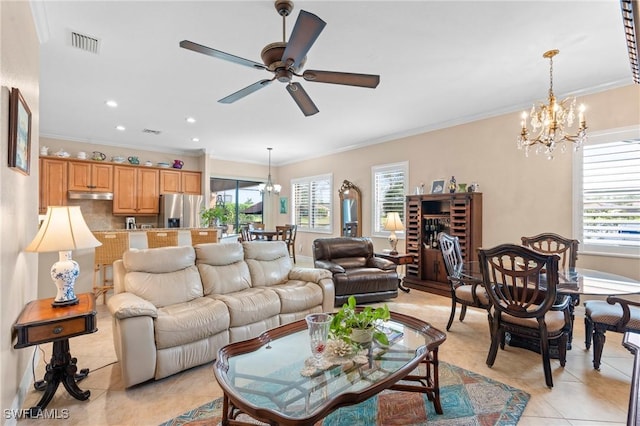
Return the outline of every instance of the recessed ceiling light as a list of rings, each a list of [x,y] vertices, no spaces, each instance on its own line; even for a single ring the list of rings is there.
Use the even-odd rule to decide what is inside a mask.
[[[112,100],[108,100],[104,103],[108,106],[112,108],[116,108],[118,105],[116,101]]]
[[[120,131],[123,131],[127,129],[123,126],[121,125],[117,125],[119,126],[116,126],[116,129]]]
[[[187,117],[186,120],[189,123],[194,123],[196,122],[195,118],[191,117]]]
[[[198,142],[200,141],[199,138],[195,137],[193,139],[192,137],[192,142]]]

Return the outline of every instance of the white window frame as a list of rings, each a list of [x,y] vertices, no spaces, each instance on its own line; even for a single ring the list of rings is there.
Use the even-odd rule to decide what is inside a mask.
[[[297,224],[297,230],[301,232],[308,232],[328,234],[333,234],[333,178],[331,173],[328,174],[291,179],[291,223]],[[310,212],[313,211],[313,208],[315,196],[311,192],[312,185],[316,182],[320,182],[322,181],[327,181],[329,186],[328,193],[329,213],[329,227],[325,228],[310,226],[303,226],[297,222],[296,213],[296,196],[295,185],[308,185],[310,194],[309,205],[308,207]]]
[[[371,235],[377,237],[383,237],[387,238],[390,234],[390,231],[386,231],[382,228],[383,224],[381,219],[381,202],[379,199],[380,195],[376,189],[376,177],[378,174],[392,172],[403,172],[403,184],[404,188],[401,215],[406,220],[405,208],[406,204],[405,198],[408,188],[409,162],[402,162],[371,166],[371,189],[373,194],[372,198],[371,213]],[[405,239],[405,231],[396,231],[396,236],[400,239]]]
[[[584,242],[583,231],[583,149],[579,149],[573,156],[573,225],[574,238],[580,240],[580,253],[584,254],[602,256],[632,258],[640,258],[640,248],[636,247],[626,247],[614,245],[590,244]],[[640,139],[640,126],[632,126],[623,128],[613,129],[601,132],[590,134],[586,146],[615,142],[631,139]]]

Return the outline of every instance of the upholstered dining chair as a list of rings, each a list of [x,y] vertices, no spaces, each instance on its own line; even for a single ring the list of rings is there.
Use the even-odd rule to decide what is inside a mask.
[[[561,303],[557,303],[558,264],[559,256],[554,254],[550,255],[541,254],[520,245],[503,244],[490,249],[478,249],[484,284],[493,308],[493,317],[491,325],[491,344],[486,363],[490,368],[494,364],[499,346],[504,349],[506,333],[539,342],[539,350],[542,357],[545,380],[548,387],[553,387],[549,348],[551,340],[557,340],[560,364],[564,366],[566,362],[567,339],[570,322],[568,306],[571,302],[570,297],[563,297]]]
[[[461,310],[459,319],[462,323],[466,314],[466,310],[468,306],[480,308],[487,310],[490,325],[491,323],[491,314],[489,310],[490,304],[488,296],[481,280],[462,274],[463,258],[458,238],[442,232],[437,236],[440,249],[443,256],[450,286],[452,306],[450,316],[446,328],[448,332],[453,322],[455,316],[457,303],[461,304]]]
[[[593,363],[594,369],[599,370],[605,341],[606,341],[605,332],[610,331],[622,333],[627,332],[631,332],[640,333],[640,302],[633,301],[613,296],[608,296],[606,301],[600,300],[589,300],[584,302],[585,310],[585,347],[590,350],[592,338],[593,340]]]

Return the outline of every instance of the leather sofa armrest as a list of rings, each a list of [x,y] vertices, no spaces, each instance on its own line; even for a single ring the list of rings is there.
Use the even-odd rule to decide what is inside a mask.
[[[344,273],[345,269],[341,266],[333,262],[324,260],[316,260],[315,263],[316,268],[320,268],[325,269],[331,271],[332,274],[339,273]]]
[[[367,264],[368,267],[379,268],[377,269],[392,271],[396,271],[397,265],[391,261],[380,257],[373,257],[368,259]]]
[[[137,296],[132,293],[125,292],[113,295],[107,302],[108,307],[111,313],[116,319],[120,320],[128,318],[143,316],[148,316],[156,319],[158,315],[157,308],[152,303]]]
[[[310,268],[294,267],[289,273],[289,280],[297,280],[309,282],[319,283],[322,279],[327,278],[331,278],[332,274],[329,270],[325,269],[315,268]]]

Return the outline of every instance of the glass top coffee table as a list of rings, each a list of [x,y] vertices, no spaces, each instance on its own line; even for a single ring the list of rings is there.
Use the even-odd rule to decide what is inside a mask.
[[[224,392],[222,425],[247,424],[237,419],[242,412],[256,419],[272,424],[294,425],[313,424],[341,406],[357,404],[386,389],[425,393],[432,402],[437,413],[442,414],[438,381],[438,347],[446,340],[446,335],[426,322],[404,315],[392,312],[390,320],[384,325],[403,334],[386,349],[373,344],[367,363],[361,365],[349,363],[318,372],[309,377],[300,374],[305,365],[305,360],[311,356],[306,322],[302,320],[272,329],[253,339],[231,344],[220,349],[214,369],[215,376]]]

